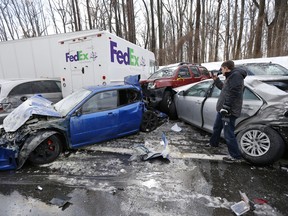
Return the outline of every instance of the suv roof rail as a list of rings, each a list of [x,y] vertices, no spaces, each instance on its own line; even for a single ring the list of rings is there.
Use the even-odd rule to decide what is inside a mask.
[[[191,64],[193,63],[185,62],[179,62],[178,65],[180,65],[178,66],[187,64]]]

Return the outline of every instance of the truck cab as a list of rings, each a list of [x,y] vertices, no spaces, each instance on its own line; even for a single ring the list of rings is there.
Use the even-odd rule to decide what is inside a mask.
[[[168,114],[171,119],[177,118],[176,110],[173,101],[173,90],[171,89],[181,86],[200,81],[205,79],[210,78],[208,70],[204,67],[199,65],[187,63],[176,63],[178,64],[169,65],[161,68],[149,77],[148,79],[141,82],[143,93],[148,102],[154,107],[167,114]]]

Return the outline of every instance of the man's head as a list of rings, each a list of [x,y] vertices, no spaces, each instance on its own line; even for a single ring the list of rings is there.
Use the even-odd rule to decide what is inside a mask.
[[[231,60],[226,60],[228,61],[223,62],[221,66],[221,70],[223,74],[224,75],[234,69],[235,65],[233,61]]]

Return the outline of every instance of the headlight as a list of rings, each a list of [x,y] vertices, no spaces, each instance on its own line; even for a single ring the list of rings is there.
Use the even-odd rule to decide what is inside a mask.
[[[148,83],[148,89],[155,89],[156,85],[157,84],[150,82],[152,83]]]

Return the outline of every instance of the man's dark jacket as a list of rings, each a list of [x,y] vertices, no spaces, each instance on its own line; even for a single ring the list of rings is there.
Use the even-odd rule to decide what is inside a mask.
[[[231,115],[236,116],[234,117],[239,117],[241,113],[243,98],[244,80],[247,75],[247,72],[243,69],[239,68],[235,68],[229,72],[225,74],[226,78],[224,82],[224,83],[218,78],[215,80],[215,84],[221,91],[220,95],[217,102],[216,109],[218,113],[223,107],[223,104],[225,108],[226,107],[230,108]]]

